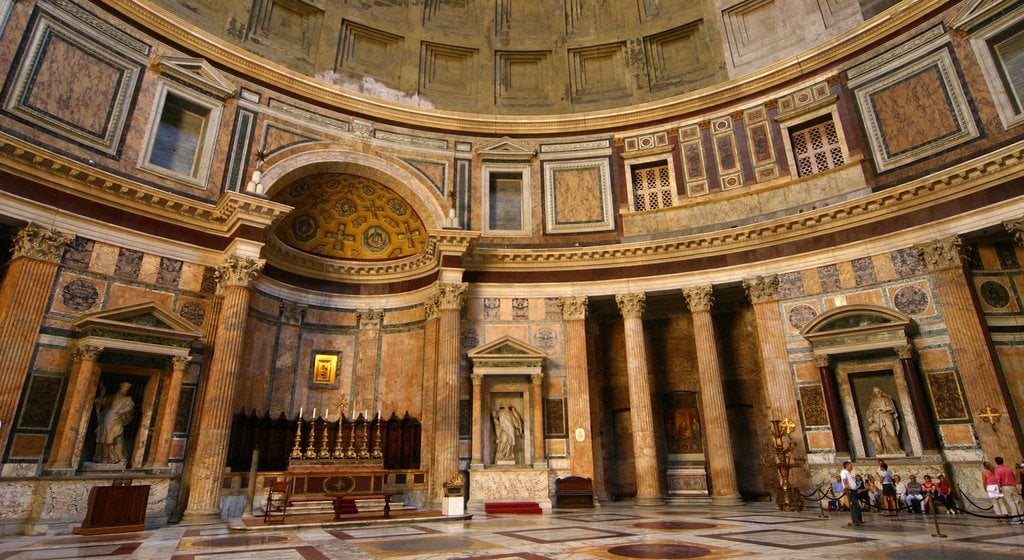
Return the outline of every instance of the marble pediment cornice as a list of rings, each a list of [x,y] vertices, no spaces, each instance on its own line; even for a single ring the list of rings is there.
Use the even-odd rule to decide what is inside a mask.
[[[0,169],[64,193],[76,195],[90,201],[103,203],[134,214],[218,236],[229,237],[244,225],[263,229],[292,208],[262,197],[232,192],[226,193],[215,203],[201,201],[127,179],[23,141],[0,132]]]
[[[940,11],[957,3],[949,0],[923,0],[899,5],[814,48],[733,80],[670,98],[614,109],[554,115],[519,115],[463,113],[403,104],[349,91],[302,74],[246,51],[193,26],[150,2],[137,0],[102,0],[97,3],[106,6],[141,27],[188,52],[206,59],[216,66],[306,101],[347,113],[372,116],[375,121],[399,123],[404,127],[518,137],[530,135],[586,133],[647,125],[657,122],[683,118],[759,96],[771,96],[772,91],[817,73],[833,73],[837,65],[886,41]]]
[[[562,247],[547,249],[535,246],[521,249],[487,246],[483,239],[466,258],[466,271],[489,273],[512,272],[518,273],[649,267],[662,263],[676,263],[693,259],[703,259],[764,248],[831,234],[924,211],[932,207],[1003,185],[1008,181],[1024,177],[1024,140],[936,173],[853,200],[770,220],[720,230],[660,239],[585,247]]]

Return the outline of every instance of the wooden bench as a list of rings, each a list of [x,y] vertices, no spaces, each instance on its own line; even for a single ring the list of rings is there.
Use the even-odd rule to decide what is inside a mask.
[[[359,493],[333,496],[333,506],[336,521],[340,519],[341,515],[359,513],[358,506],[355,500],[380,499],[384,499],[384,504],[383,513],[385,518],[390,518],[390,501],[392,497],[402,493],[382,493],[366,494]]]
[[[570,476],[564,478],[556,479],[553,500],[553,507],[593,507],[594,503],[593,484],[590,478],[575,476]]]

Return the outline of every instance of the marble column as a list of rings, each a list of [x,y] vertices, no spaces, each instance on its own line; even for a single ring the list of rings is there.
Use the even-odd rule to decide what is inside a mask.
[[[850,456],[849,437],[845,422],[835,374],[830,364],[830,356],[817,353],[814,357],[818,368],[820,377],[835,451],[837,456]]]
[[[990,346],[981,310],[976,306],[972,283],[967,273],[961,251],[962,243],[959,237],[953,236],[916,246],[932,277],[939,304],[945,320],[951,348],[966,392],[967,401],[983,453],[989,458],[999,455],[1012,458],[1022,457],[1017,423],[1011,420],[996,430],[980,420],[980,411],[989,405],[1006,413],[1013,410],[1012,400],[1004,392],[999,380],[1001,373]]]
[[[421,456],[422,466],[427,470],[428,486],[427,507],[440,508],[443,495],[443,483],[447,481],[439,477],[435,485],[432,472],[435,443],[435,419],[438,341],[439,311],[436,291],[424,303],[424,316],[423,357],[422,373],[424,381],[423,392],[423,408],[421,424]]]
[[[616,294],[616,301],[624,320],[627,372],[628,381],[637,487],[636,505],[660,505],[664,504],[653,426],[652,402],[642,317],[645,305],[645,293],[640,293]]]
[[[191,360],[190,356],[175,356],[171,358],[172,364],[172,369],[160,399],[161,407],[152,440],[151,458],[145,466],[147,469],[163,471],[169,468],[169,458],[175,421],[180,397],[182,382],[186,369]]]
[[[560,300],[565,338],[567,398],[567,416],[569,432],[570,475],[593,479],[595,470],[591,416],[586,334],[587,296],[576,297],[565,297]]]
[[[939,452],[939,447],[933,420],[929,412],[930,407],[921,382],[920,376],[913,357],[914,351],[912,346],[906,345],[894,348],[899,357],[913,408],[914,415],[921,440],[924,453],[935,454]]]
[[[252,287],[265,262],[248,258],[230,257],[217,268],[217,279],[223,292],[220,314],[213,353],[206,376],[202,393],[201,414],[189,445],[202,451],[193,455],[187,466],[189,484],[188,501],[183,520],[187,522],[220,518],[221,484],[224,472],[230,433],[235,384],[240,374],[240,364],[244,345],[245,329]]]
[[[376,398],[377,390],[376,386],[381,360],[379,353],[380,345],[380,331],[383,321],[384,314],[383,310],[372,310],[362,310],[357,313],[359,330],[358,334],[353,387],[353,414],[357,416],[362,411],[366,411],[368,419],[375,417],[374,412],[380,406]]]
[[[69,476],[74,474],[78,466],[75,457],[86,436],[82,432],[89,424],[82,419],[91,413],[91,405],[98,376],[96,361],[104,348],[90,344],[72,347],[73,364],[66,395],[61,410],[55,434],[55,439],[51,447],[49,461],[45,470],[47,475]]]
[[[477,469],[483,467],[482,443],[484,426],[484,420],[482,414],[482,389],[483,375],[479,374],[471,374],[472,390],[472,421],[473,431],[471,435],[471,468]]]
[[[11,250],[11,260],[0,288],[0,347],[0,443],[0,449],[7,449],[10,431],[14,424],[14,417],[35,349],[44,316],[58,270],[59,262],[64,250],[73,241],[71,236],[30,224],[16,233]]]
[[[532,454],[532,463],[535,468],[547,468],[544,437],[543,420],[543,374],[537,373],[531,375],[531,379],[532,399],[533,403],[532,410],[532,441],[533,445]]]
[[[707,285],[683,290],[683,294],[692,313],[694,336],[696,346],[704,429],[709,450],[717,450],[707,454],[713,490],[712,501],[713,505],[732,506],[743,504],[739,493],[723,387],[721,370],[711,308],[713,297],[712,286]]]
[[[444,483],[460,472],[458,452],[459,438],[459,373],[460,355],[459,316],[468,284],[438,283],[437,288],[437,299],[439,314],[437,345],[438,349],[435,412],[435,429],[431,492],[437,494],[439,499]]]

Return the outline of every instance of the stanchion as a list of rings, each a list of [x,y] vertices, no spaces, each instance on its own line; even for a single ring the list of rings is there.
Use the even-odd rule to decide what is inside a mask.
[[[930,511],[935,527],[935,531],[932,535],[933,537],[942,538],[946,538],[946,535],[942,534],[941,530],[939,526],[938,517],[936,514],[935,498],[933,496],[929,501],[929,506]]]

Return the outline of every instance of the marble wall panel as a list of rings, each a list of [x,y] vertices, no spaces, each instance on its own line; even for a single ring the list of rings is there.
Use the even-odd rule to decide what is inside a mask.
[[[916,318],[930,316],[936,314],[935,299],[931,287],[928,282],[924,280],[907,285],[895,285],[887,287],[887,298],[892,302],[892,306],[901,312]]]
[[[805,431],[805,436],[809,451],[829,450],[834,449],[834,441],[832,437],[831,431]]]
[[[37,434],[17,433],[12,437],[11,449],[8,455],[9,459],[38,459],[42,457],[48,441],[48,436],[45,434]]]
[[[279,317],[282,303],[279,299],[257,292],[253,292],[249,299],[249,307],[266,317],[271,318]]]
[[[968,420],[968,412],[956,373],[952,371],[941,371],[939,372],[927,372],[926,377],[932,399],[933,407],[938,420]]]
[[[138,273],[138,281],[149,284],[156,284],[160,269],[161,257],[150,254],[143,254]],[[164,284],[165,287],[174,287],[173,285],[169,286]]]
[[[180,277],[177,285],[183,290],[195,292],[201,292],[203,280],[206,267],[202,265],[184,262],[181,267]]]
[[[66,248],[61,261],[62,265],[75,268],[88,269],[95,243],[91,240],[83,237],[76,236],[70,245]]]
[[[158,291],[148,287],[119,284],[114,284],[110,287],[108,299],[106,303],[106,308],[114,308],[137,303],[150,302],[158,303],[169,309],[173,307],[174,297],[173,293]]]
[[[306,309],[304,322],[308,324],[329,325],[337,325],[352,326],[356,325],[356,320],[355,313],[351,311],[345,311],[314,307]]]
[[[212,319],[210,315],[210,301],[186,297],[179,297],[177,301],[177,311],[180,316],[187,321],[197,327],[202,327],[207,324],[208,320]]]
[[[62,373],[70,371],[71,356],[66,347],[56,347],[39,345],[36,348],[32,369],[37,371],[58,372]]]
[[[529,325],[492,324],[484,325],[483,330],[485,334],[481,343],[485,343],[489,341],[496,340],[504,336],[510,336],[519,340],[525,341],[529,341]]]
[[[48,430],[52,428],[55,422],[59,403],[60,392],[65,380],[62,376],[36,374],[31,376],[26,394],[17,424],[18,428],[41,429]]]
[[[237,412],[239,409],[254,410],[261,415],[267,408],[268,392],[274,373],[273,360],[277,343],[295,343],[291,341],[278,341],[278,329],[276,323],[258,319],[250,315],[246,325],[246,335],[243,339],[243,349],[240,367],[240,376],[236,384],[233,411]],[[281,410],[271,410],[273,416]]]
[[[609,230],[614,227],[612,201],[610,163],[607,158],[581,161],[565,162],[544,162],[545,216],[545,230],[549,233],[559,233]]]
[[[1002,313],[1019,312],[1020,308],[1019,295],[1014,291],[1012,278],[984,276],[972,278],[983,311],[988,312]]]
[[[977,444],[973,431],[970,425],[966,424],[939,424],[939,431],[944,447],[963,446],[973,446]]]
[[[796,382],[801,383],[821,381],[821,378],[818,366],[813,362],[802,362],[793,364],[794,376]]]
[[[52,300],[51,311],[58,313],[77,315],[83,313],[100,310],[103,306],[108,288],[108,283],[96,279],[75,274],[63,273],[59,281],[56,296]]]
[[[855,292],[845,295],[847,304],[867,304],[881,306],[885,306],[886,302],[882,290],[869,290],[867,291]]]
[[[113,275],[116,267],[119,252],[119,248],[102,242],[95,242],[89,266],[89,271],[99,274],[106,275]]]
[[[423,372],[423,358],[424,330],[416,330],[382,335],[380,362],[380,377],[377,391],[379,396],[378,405],[386,413],[392,410],[400,415],[406,412],[417,418],[423,418],[423,377],[434,372]]]
[[[918,351],[918,359],[922,369],[926,371],[930,371],[947,369],[953,367],[953,358],[947,345],[933,348],[923,348]]]
[[[884,283],[897,279],[898,277],[890,254],[886,254],[876,255],[872,256],[872,265],[875,271],[876,281]]]

